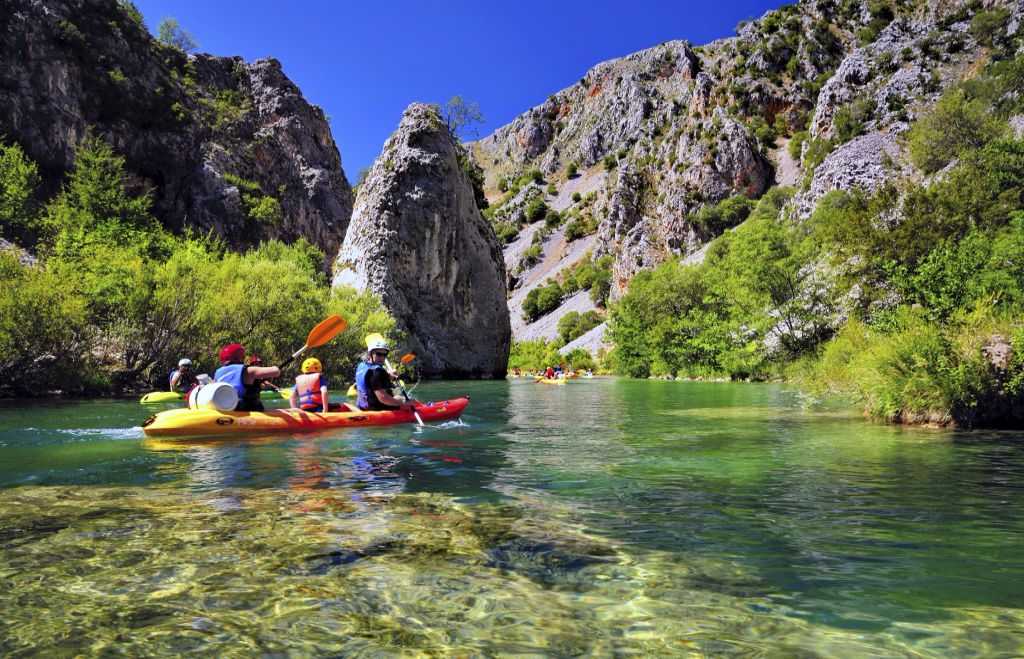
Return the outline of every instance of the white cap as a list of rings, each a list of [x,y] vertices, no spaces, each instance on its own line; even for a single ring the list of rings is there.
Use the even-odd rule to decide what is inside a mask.
[[[191,366],[193,362],[189,359],[187,358],[183,358],[179,360],[178,365],[180,367],[187,366]]]
[[[389,352],[389,347],[385,339],[377,339],[369,342],[368,347],[368,352],[379,351]]]

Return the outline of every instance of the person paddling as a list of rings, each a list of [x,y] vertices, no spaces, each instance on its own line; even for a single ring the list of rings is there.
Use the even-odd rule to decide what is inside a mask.
[[[290,397],[290,407],[306,411],[319,412],[333,411],[341,407],[329,404],[329,391],[326,378],[323,374],[323,365],[317,358],[308,358],[303,363],[301,368],[302,374],[296,377],[296,381]]]
[[[233,343],[224,346],[220,351],[219,356],[222,365],[215,373],[214,380],[218,382],[226,382],[232,385],[238,394],[239,401],[234,410],[238,411],[263,411],[264,408],[259,398],[263,380],[275,378],[280,376],[280,368],[273,366],[245,366],[245,349],[241,344]]]
[[[170,373],[169,378],[169,390],[186,393],[198,384],[198,380],[192,369],[192,361],[187,358],[183,358],[178,361],[177,368]]]
[[[387,410],[402,409],[415,412],[415,400],[403,401],[393,396],[393,375],[384,367],[389,350],[387,342],[382,339],[375,339],[368,342],[368,350],[366,359],[357,366],[355,377],[355,384],[357,391],[357,406],[362,410]]]

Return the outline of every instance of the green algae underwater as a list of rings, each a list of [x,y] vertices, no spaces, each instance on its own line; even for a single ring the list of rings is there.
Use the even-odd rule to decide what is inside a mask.
[[[425,400],[472,394],[465,422],[420,430],[410,426],[208,442],[147,441],[138,426],[151,411],[133,402],[4,403],[0,412],[0,655],[123,655],[568,656],[1020,656],[1024,650],[1024,433],[962,433],[875,425],[840,407],[806,407],[796,391],[782,386],[593,379],[554,388],[526,381],[426,383],[415,393]]]

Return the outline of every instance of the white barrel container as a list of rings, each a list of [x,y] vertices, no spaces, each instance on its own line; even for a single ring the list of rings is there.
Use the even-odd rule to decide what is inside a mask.
[[[233,386],[225,382],[213,382],[193,389],[189,394],[188,405],[190,409],[214,409],[220,411],[233,411],[238,403],[238,395]]]

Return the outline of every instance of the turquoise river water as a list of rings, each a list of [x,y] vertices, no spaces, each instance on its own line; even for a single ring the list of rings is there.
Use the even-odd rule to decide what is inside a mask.
[[[425,384],[415,392],[422,400],[472,394],[465,422],[418,430],[410,426],[199,442],[147,440],[139,426],[150,412],[132,400],[0,405],[0,656],[157,656],[187,653],[205,656],[569,656],[1024,657],[1024,433],[962,432],[899,428],[869,423],[847,408],[806,406],[796,389],[773,385],[629,381],[607,378],[549,387],[522,380]]]

